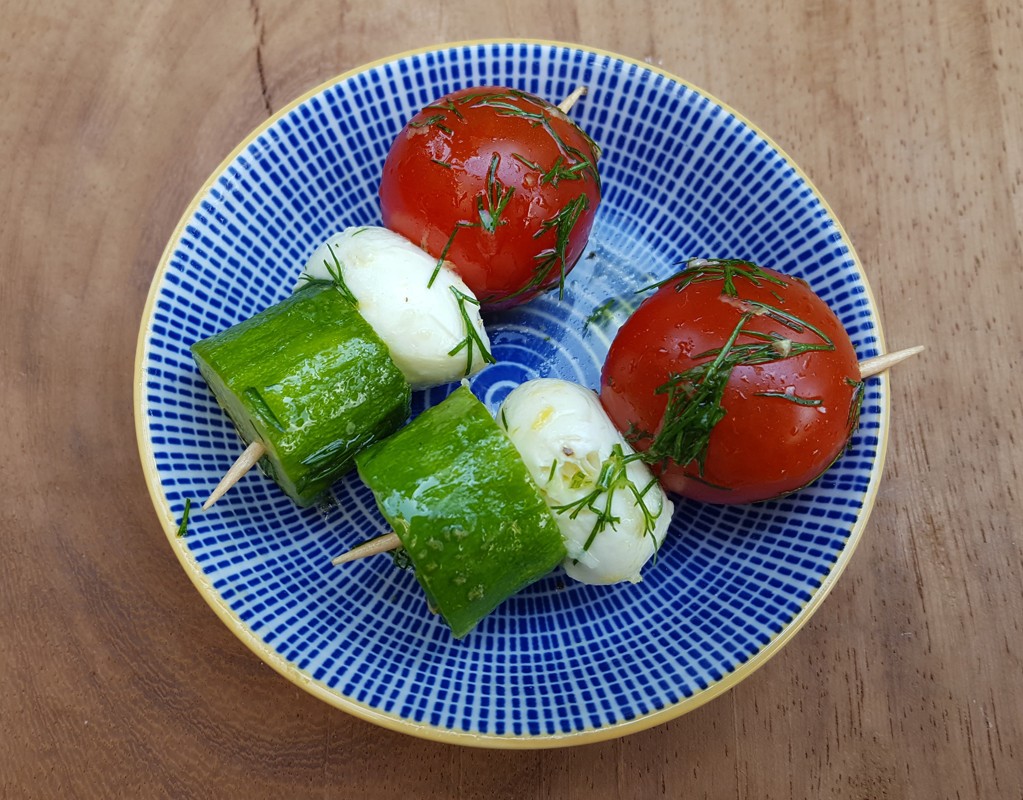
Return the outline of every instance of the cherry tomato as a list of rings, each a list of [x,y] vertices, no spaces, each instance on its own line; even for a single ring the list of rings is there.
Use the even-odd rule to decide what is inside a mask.
[[[843,451],[857,423],[863,386],[854,349],[838,318],[804,281],[747,262],[694,260],[641,304],[615,337],[602,371],[601,399],[611,419],[659,473],[665,488],[687,497],[713,503],[749,503],[777,497],[808,485],[821,475]]]
[[[486,309],[511,307],[564,282],[564,278],[582,255],[601,195],[597,169],[598,147],[556,107],[534,95],[503,87],[475,87],[454,92],[423,108],[395,138],[384,165],[380,196],[384,224],[453,266]]]

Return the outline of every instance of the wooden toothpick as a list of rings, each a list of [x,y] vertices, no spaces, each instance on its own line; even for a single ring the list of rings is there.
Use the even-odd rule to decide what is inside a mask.
[[[402,544],[397,534],[393,532],[373,539],[346,552],[332,559],[332,565],[338,565],[369,556],[391,551],[400,548]]]
[[[860,361],[860,374],[862,379],[876,375],[884,371],[906,359],[923,351],[925,347],[921,345],[896,351]]]
[[[203,511],[208,509],[219,499],[266,454],[266,449],[262,442],[255,440],[243,452],[234,463],[202,506]],[[925,350],[923,345],[900,350],[863,360],[859,363],[861,379],[865,379],[885,371],[895,365]],[[334,559],[332,563],[338,564],[395,549],[401,546],[396,534],[392,533],[366,543]]]
[[[587,87],[581,86],[576,89],[560,103],[557,106],[562,113],[567,114],[578,100],[587,93]]]
[[[203,505],[201,509],[206,510],[211,506],[221,497],[266,454],[266,446],[260,440],[254,440],[236,460]]]

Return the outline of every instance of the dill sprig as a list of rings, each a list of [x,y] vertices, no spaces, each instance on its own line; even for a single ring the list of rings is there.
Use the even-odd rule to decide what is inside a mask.
[[[559,284],[559,299],[564,298],[564,286],[568,268],[567,259],[567,250],[571,234],[582,213],[589,207],[588,198],[584,193],[569,202],[550,219],[543,221],[534,237],[535,239],[553,229],[555,233],[555,243],[553,248],[548,248],[534,257],[537,262],[534,276],[523,290],[540,285],[547,280],[556,267],[560,269]]]
[[[446,118],[444,114],[438,113],[419,120],[410,121],[409,126],[413,128],[435,127],[440,130],[448,134],[453,134],[453,130],[445,124]]]
[[[646,503],[646,496],[657,483],[656,478],[652,478],[641,490],[628,475],[627,468],[631,462],[639,460],[641,456],[637,453],[626,456],[621,445],[617,443],[612,446],[611,454],[604,459],[591,491],[573,502],[551,507],[553,512],[561,514],[567,513],[570,519],[575,519],[584,511],[588,510],[595,515],[594,524],[583,546],[583,551],[588,550],[598,535],[609,527],[615,530],[620,520],[613,512],[613,503],[616,492],[626,490],[643,516],[644,535],[649,535],[656,540],[654,535],[657,519],[663,509],[652,511]],[[590,478],[580,471],[573,478],[571,488],[580,489]],[[549,480],[553,478],[557,461],[552,464]]]
[[[850,430],[855,430],[859,424],[859,420],[865,395],[866,383],[863,379],[858,381],[846,377],[845,382],[853,388],[853,399],[849,409],[848,421]]]
[[[564,156],[559,155],[552,166],[546,170],[540,165],[527,159],[521,155],[514,152],[513,157],[528,168],[540,174],[539,181],[541,185],[549,184],[557,188],[562,180],[576,181],[582,179],[583,171],[588,168],[588,163],[582,162],[572,165],[568,165]]]
[[[428,289],[432,287],[442,268],[447,258],[447,255],[459,230],[466,228],[478,227],[477,223],[472,223],[461,221],[456,224],[439,256],[427,284]]]
[[[460,313],[462,317],[466,332],[466,337],[457,345],[448,352],[448,356],[453,356],[462,350],[466,349],[466,366],[464,375],[469,375],[472,369],[474,349],[478,350],[481,357],[485,363],[494,364],[496,360],[486,346],[472,322],[467,305],[470,304],[479,307],[480,303],[475,298],[460,291],[455,285],[449,287],[458,304]]]
[[[680,271],[665,279],[638,289],[637,293],[659,288],[678,279],[675,288],[676,292],[681,292],[690,285],[721,280],[723,284],[723,293],[732,297],[739,296],[734,280],[740,276],[759,288],[764,281],[783,287],[788,286],[788,282],[767,272],[756,264],[740,259],[711,259],[691,258],[681,262],[686,265]],[[775,297],[781,300],[775,292]]]
[[[179,538],[187,536],[188,523],[192,504],[191,498],[186,498],[182,518],[177,531],[176,536]]]
[[[324,258],[323,263],[330,277],[329,280],[313,277],[304,272],[299,279],[305,281],[309,284],[333,284],[339,293],[354,306],[358,308],[358,301],[345,282],[343,275],[343,267],[331,244],[327,244],[333,264]],[[367,229],[361,228],[353,233],[352,236],[357,235]]]
[[[341,263],[333,249],[332,245],[328,244],[328,249],[330,253],[333,263],[330,263],[324,258],[324,265],[331,277],[339,293],[355,306],[358,307],[358,301],[354,294],[348,288],[343,276],[343,268]]]
[[[472,103],[472,107],[488,107],[496,109],[499,116],[516,117],[527,121],[534,127],[541,127],[548,135],[562,154],[573,159],[573,164],[581,164],[593,180],[599,193],[601,189],[600,177],[593,158],[574,146],[567,144],[551,123],[551,116],[545,102],[524,93],[516,93],[504,96],[497,94],[480,98]],[[508,100],[508,96],[518,99],[525,100],[538,107],[539,111],[531,111],[521,108]],[[584,139],[596,155],[597,149],[594,142],[569,120],[572,126],[583,134]]]
[[[691,368],[682,373],[672,374],[666,383],[654,390],[658,394],[668,394],[668,400],[660,429],[644,453],[645,460],[657,464],[671,459],[682,466],[696,459],[701,475],[711,432],[726,414],[721,401],[733,368],[737,361],[729,352],[742,330],[742,326],[752,318],[752,314],[743,314],[727,342],[714,360]]]
[[[481,226],[489,233],[494,234],[498,226],[507,222],[500,218],[514,192],[514,188],[505,186],[497,176],[498,169],[500,165],[500,154],[495,152],[492,157],[486,178],[484,191],[477,196],[477,207]]]

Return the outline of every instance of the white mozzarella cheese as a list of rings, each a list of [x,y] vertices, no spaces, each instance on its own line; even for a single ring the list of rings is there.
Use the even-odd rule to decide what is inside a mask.
[[[459,277],[445,266],[441,266],[431,284],[438,260],[403,237],[385,228],[366,226],[349,228],[329,238],[310,257],[303,274],[312,279],[332,280],[339,271],[347,288],[356,299],[360,313],[387,346],[393,359],[413,388],[418,389],[451,382],[477,372],[485,366],[490,355],[490,344],[474,295]]]
[[[665,537],[674,507],[646,465],[633,457],[634,451],[622,437],[604,411],[595,393],[572,382],[554,379],[538,379],[524,383],[509,394],[498,411],[498,419],[518,451],[559,524],[569,554],[563,566],[572,578],[586,583],[603,584],[641,580],[641,569],[656,551]]]

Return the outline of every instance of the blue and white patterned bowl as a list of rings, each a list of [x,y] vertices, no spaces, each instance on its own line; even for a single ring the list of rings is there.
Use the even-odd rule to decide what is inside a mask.
[[[314,247],[344,226],[379,222],[378,181],[389,144],[410,116],[439,95],[467,85],[506,84],[558,101],[581,84],[590,90],[571,113],[604,150],[600,165],[605,189],[587,252],[567,282],[567,297],[546,296],[488,320],[498,363],[476,376],[471,386],[493,411],[510,388],[533,376],[564,377],[594,388],[613,333],[638,301],[633,290],[674,273],[678,259],[695,256],[747,258],[804,277],[841,317],[861,358],[878,354],[882,343],[875,305],[852,246],[823,199],[797,167],[751,124],[705,93],[656,68],[604,52],[543,42],[483,42],[419,51],[357,69],[306,94],[254,131],[211,176],[187,209],[157,269],[141,326],[136,368],[136,421],[142,461],[154,504],[176,555],[208,604],[257,655],[291,681],[339,708],[387,727],[436,740],[495,747],[543,747],[596,741],[647,728],[691,710],[734,685],[773,655],[814,613],[849,559],[865,525],[880,479],[888,428],[888,394],[884,377],[869,380],[858,434],[841,460],[814,486],[782,500],[753,506],[716,507],[680,502],[667,543],[641,585],[607,587],[579,585],[556,572],[507,602],[461,642],[428,612],[415,578],[382,556],[332,568],[330,558],[386,528],[370,494],[353,473],[337,484],[333,506],[299,510],[268,480],[253,472],[208,512],[193,514],[187,539],[174,536],[186,499],[203,500],[238,453],[241,444],[193,365],[188,345],[285,298]],[[440,401],[451,386],[418,394],[415,408]]]

